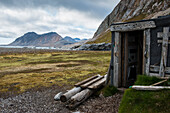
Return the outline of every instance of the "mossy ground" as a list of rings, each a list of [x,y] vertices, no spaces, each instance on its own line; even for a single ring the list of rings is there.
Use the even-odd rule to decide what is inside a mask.
[[[63,84],[72,85],[72,86],[76,83],[80,81],[96,74],[98,74],[105,75],[107,71],[109,65],[110,59],[110,52],[108,51],[99,51],[101,52],[95,51],[59,51],[61,52],[45,53],[22,53],[18,54],[2,55],[0,57],[0,94],[10,92],[15,92],[20,93],[32,88],[43,87],[49,87],[53,85],[65,85]]]
[[[96,43],[94,44],[99,43],[103,43],[103,42],[107,43],[111,43],[111,31],[109,30],[107,31],[106,31],[100,34],[100,36],[98,36],[98,38],[96,40],[87,42],[86,44],[93,44]]]
[[[118,92],[117,88],[113,86],[108,85],[104,87],[101,92],[102,92],[103,96],[106,97],[114,95],[117,91]]]
[[[132,89],[127,89],[125,92],[119,108],[119,113],[169,113],[170,109],[170,90],[151,91],[139,91]],[[162,80],[155,77],[151,77],[140,75],[137,80],[135,84],[136,85],[150,85],[157,82],[161,81]],[[168,79],[168,81],[160,85],[167,85],[169,81]]]

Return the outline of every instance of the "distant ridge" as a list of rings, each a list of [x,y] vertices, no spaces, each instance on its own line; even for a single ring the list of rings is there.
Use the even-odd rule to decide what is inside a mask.
[[[61,47],[63,46],[72,44],[84,41],[88,40],[86,39],[82,39],[82,40],[79,38],[72,38],[68,36],[67,36],[63,38],[57,33],[55,32],[51,32],[43,34],[41,34],[41,35],[34,32],[29,32],[27,33],[22,36],[18,38],[13,42],[8,45],[9,46],[29,46],[44,47]]]

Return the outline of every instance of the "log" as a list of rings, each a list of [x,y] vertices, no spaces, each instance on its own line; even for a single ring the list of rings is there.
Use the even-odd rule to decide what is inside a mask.
[[[135,85],[131,86],[132,89],[141,90],[152,90],[150,91],[159,90],[166,89],[170,89],[170,86],[140,86]]]
[[[97,76],[93,76],[82,81],[77,83],[78,84],[76,84],[73,86],[79,87],[79,86],[84,84],[92,80],[93,79],[97,78],[99,75],[95,75]]]
[[[60,92],[54,96],[54,100],[58,101],[58,99],[59,101],[62,94],[63,96],[63,92]]]
[[[167,79],[165,80],[163,80],[159,82],[155,83],[149,86],[155,86],[162,83],[167,81]]]
[[[81,84],[81,88],[86,88],[90,85],[98,81],[104,77],[102,76],[100,76],[96,78],[82,85]]]
[[[60,99],[62,102],[66,102],[68,100],[77,93],[81,91],[81,87],[74,87],[74,88],[65,93],[66,94],[61,95]]]
[[[105,84],[106,78],[106,77],[103,78],[97,82],[87,87],[90,89],[97,89],[101,87],[101,86]]]
[[[83,102],[94,93],[94,90],[86,89],[84,90],[83,90],[72,97],[71,98],[69,101],[69,104],[66,106],[70,109],[74,109],[80,104]]]

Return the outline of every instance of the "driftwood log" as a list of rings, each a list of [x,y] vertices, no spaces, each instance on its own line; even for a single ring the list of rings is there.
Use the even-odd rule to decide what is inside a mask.
[[[80,104],[83,102],[94,93],[94,90],[86,89],[84,90],[83,90],[72,97],[71,98],[69,101],[69,105],[66,106],[70,109],[74,109]]]
[[[159,90],[166,89],[170,89],[170,86],[139,86],[135,85],[131,87],[132,89],[141,90],[152,90],[150,91]]]
[[[54,100],[58,101],[59,99],[60,101],[60,98],[63,94],[63,92],[59,92],[59,93],[55,95]]]
[[[63,102],[65,102],[70,99],[70,98],[76,94],[81,91],[81,87],[74,87],[74,88],[65,93],[66,94],[61,95],[60,100]]]

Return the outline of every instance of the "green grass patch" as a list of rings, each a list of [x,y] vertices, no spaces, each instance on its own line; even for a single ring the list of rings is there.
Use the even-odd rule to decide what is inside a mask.
[[[119,108],[119,113],[169,113],[170,109],[170,100],[169,102],[170,96],[170,90],[153,91],[138,91],[131,89],[129,89],[125,91],[124,95]]]
[[[89,77],[93,76],[97,74],[105,75],[108,69],[110,60],[110,52],[108,51],[57,51],[59,52],[45,53],[28,53],[4,55],[0,56],[0,94],[5,93],[12,92],[12,91],[20,93],[33,88],[40,87],[49,87],[53,85],[62,85],[66,84],[72,86],[76,83]]]
[[[135,83],[135,85],[143,85],[148,86],[146,85],[151,85],[158,82],[162,80],[163,79],[160,79],[156,77],[152,76],[154,77],[147,76],[145,75],[139,75],[138,74],[137,79]]]
[[[114,95],[117,91],[118,91],[116,87],[108,85],[104,87],[101,92],[102,92],[103,96],[106,97]]]
[[[170,100],[169,102],[170,96],[170,90],[166,90],[152,91],[139,91],[132,89],[127,89],[125,92],[120,105],[119,109],[119,113],[169,113],[170,109]],[[155,77],[151,77],[143,75],[139,75],[137,78],[137,82],[136,80],[135,85],[151,85],[162,80],[162,79],[157,78]],[[167,82],[162,84],[163,85],[164,85],[168,84],[169,80]]]
[[[96,40],[92,41],[89,41],[85,44],[92,44],[97,43],[101,43],[105,42],[106,43],[111,43],[111,31],[109,30],[110,31],[106,31],[100,34]]]

